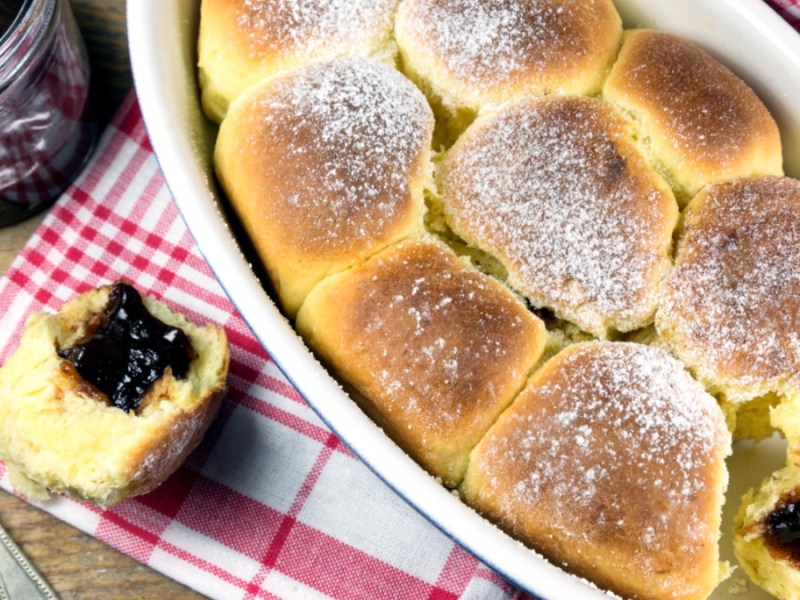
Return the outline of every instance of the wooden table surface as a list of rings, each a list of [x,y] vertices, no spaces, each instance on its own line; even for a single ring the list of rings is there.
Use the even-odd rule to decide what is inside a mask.
[[[35,566],[62,598],[94,598],[135,599],[166,598],[182,600],[198,599],[202,596],[160,574],[0,489],[0,521]],[[72,7],[83,33],[91,56],[93,84],[100,120],[108,120],[117,104],[130,89],[130,72],[125,37],[125,0],[72,0]],[[21,224],[0,230],[0,275],[5,273],[13,259],[45,216],[43,213]]]

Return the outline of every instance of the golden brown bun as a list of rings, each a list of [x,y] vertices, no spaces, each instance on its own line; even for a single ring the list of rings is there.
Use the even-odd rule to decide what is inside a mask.
[[[230,103],[247,87],[260,81],[319,60],[333,59],[342,56],[379,56],[392,63],[395,52],[391,38],[393,18],[399,0],[295,0],[291,2],[280,0],[201,0],[198,49],[199,53],[199,73],[203,106],[208,117],[219,123],[224,117]]]
[[[393,242],[422,230],[423,190],[430,178],[430,143],[434,118],[422,94],[402,74],[372,59],[356,58],[319,63],[254,87],[235,101],[220,129],[215,150],[215,164],[221,184],[266,267],[284,310],[293,317],[311,288],[329,274],[351,267]]]
[[[465,501],[509,532],[556,563],[624,597],[659,599],[705,598],[720,580],[718,545],[722,501],[728,478],[724,460],[730,452],[730,436],[717,403],[669,355],[655,348],[630,343],[592,342],[569,346],[536,372],[520,395],[473,451],[461,490]]]
[[[586,0],[567,2],[554,0],[404,0],[399,7],[395,27],[395,34],[406,73],[425,90],[440,115],[452,127],[451,138],[466,125],[481,107],[517,99],[524,96],[556,93],[597,94],[617,52],[622,33],[621,20],[610,0]]]
[[[791,464],[767,477],[758,489],[752,489],[743,497],[735,521],[734,551],[740,565],[755,583],[780,600],[800,600],[800,545],[797,541],[787,544],[774,535],[783,527],[787,527],[786,533],[797,533],[797,516],[786,515],[785,511],[793,504],[800,502],[800,469]]]
[[[711,185],[698,194],[685,211],[674,271],[665,282],[656,319],[656,326],[662,338],[708,389],[732,402],[745,402],[770,394],[783,396],[800,391],[800,231],[800,180],[768,176]]]
[[[64,492],[107,506],[154,489],[176,470],[199,443],[216,414],[225,391],[229,354],[224,331],[212,326],[198,327],[159,301],[143,297],[148,311],[163,322],[181,328],[189,337],[196,354],[184,379],[174,377],[169,369],[148,391],[137,414],[126,412],[99,399],[99,392],[80,377],[55,351],[70,346],[84,337],[89,323],[105,310],[111,287],[104,286],[80,295],[64,305],[58,314],[35,313],[28,320],[19,347],[0,370],[0,456],[7,463],[15,488],[22,493],[41,493],[43,487],[55,492]]]
[[[657,287],[671,268],[672,233],[678,218],[678,207],[668,185],[651,169],[632,141],[630,124],[598,99],[561,96],[525,101],[479,117],[445,155],[436,173],[447,223],[463,239],[496,257],[508,272],[508,283],[538,307],[545,307],[596,336],[605,337],[611,330],[628,331],[650,324],[655,311]]]
[[[658,169],[672,185],[680,202],[684,204],[706,184],[741,176],[782,175],[782,149],[778,127],[762,102],[750,88],[728,69],[690,42],[668,34],[647,30],[625,32],[622,48],[603,89],[603,96],[635,120],[641,130],[640,135]]]
[[[507,289],[493,279],[475,271],[442,245],[433,242],[409,241],[390,247],[361,266],[322,281],[311,293],[298,315],[297,327],[312,349],[360,394],[363,407],[405,451],[447,486],[455,486],[461,480],[469,452],[515,395],[544,349],[546,334],[544,327]]]

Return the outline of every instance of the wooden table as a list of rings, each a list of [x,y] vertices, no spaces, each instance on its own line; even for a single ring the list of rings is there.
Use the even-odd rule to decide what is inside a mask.
[[[89,536],[0,489],[0,521],[35,566],[62,598],[111,598],[124,600],[166,598],[182,600],[198,599],[202,596],[146,567]],[[125,0],[72,0],[73,9],[84,34],[91,58],[100,119],[108,119],[117,103],[130,89],[130,74],[125,37]],[[44,217],[46,212],[18,225],[0,230],[0,274],[4,274],[13,259]]]

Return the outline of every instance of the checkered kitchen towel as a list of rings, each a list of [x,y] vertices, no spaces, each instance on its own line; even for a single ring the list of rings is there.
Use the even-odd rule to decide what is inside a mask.
[[[129,96],[102,138],[91,165],[54,207],[0,283],[0,364],[16,349],[25,319],[33,310],[57,310],[63,302],[95,286],[126,277],[144,292],[160,297],[197,322],[215,322],[226,329],[231,346],[230,391],[219,416],[200,447],[185,465],[158,490],[105,511],[64,497],[43,503],[41,507],[140,561],[214,598],[253,598],[511,598],[524,596],[427,522],[384,485],[325,427],[267,356],[226,297],[197,250],[171,198],[149,144],[134,96]],[[10,489],[4,466],[0,463],[1,486]]]

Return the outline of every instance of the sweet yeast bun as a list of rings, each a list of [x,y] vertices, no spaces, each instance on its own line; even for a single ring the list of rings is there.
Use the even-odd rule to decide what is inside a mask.
[[[519,99],[524,96],[556,93],[589,94],[598,93],[617,52],[622,34],[621,20],[610,0],[404,0],[399,7],[395,27],[395,34],[404,70],[426,92],[435,108],[450,130],[444,135],[445,141],[452,141],[483,106]]]
[[[399,0],[201,0],[198,44],[199,60],[199,75],[203,106],[208,117],[219,123],[224,118],[230,102],[247,87],[260,81],[319,60],[327,60],[343,56],[379,56],[391,63],[396,52],[391,38],[394,13]]]
[[[685,209],[674,269],[664,284],[656,317],[656,326],[660,336],[708,389],[728,402],[741,403],[775,396],[777,400],[800,391],[800,228],[800,181],[788,178],[767,176],[756,178],[747,178],[706,186]]]
[[[461,490],[464,500],[515,537],[570,571],[626,598],[706,598],[724,573],[719,563],[718,544],[723,496],[728,481],[724,458],[730,453],[730,436],[717,403],[678,363],[662,350],[637,344],[617,342],[589,342],[569,346],[536,371],[525,388],[473,451]]]
[[[672,233],[678,219],[678,207],[669,187],[646,162],[631,137],[631,125],[606,104],[594,99],[566,95],[526,100],[480,116],[445,155],[437,168],[437,181],[446,220],[451,229],[469,243],[496,257],[508,272],[508,283],[538,307],[548,308],[588,332],[604,338],[613,330],[628,331],[650,324],[655,311],[658,285],[671,268]]]
[[[472,268],[439,242],[414,240],[392,246],[358,267],[325,279],[309,295],[297,317],[297,329],[316,353],[353,389],[365,411],[408,453],[449,488],[457,485],[466,467],[467,455],[521,387],[543,350],[547,338],[544,326],[504,285]]]
[[[758,488],[749,490],[742,499],[740,507],[734,521],[734,551],[739,564],[755,583],[780,600],[797,600],[800,596],[800,470],[795,464],[790,464],[767,477]]]
[[[315,64],[252,87],[234,102],[219,131],[214,157],[219,180],[266,267],[285,312],[293,317],[311,288],[328,274],[350,267],[393,242],[422,230],[423,192],[431,177],[430,152],[434,116],[420,91],[396,70],[369,58],[348,58]]]
[[[665,33],[648,30],[625,31],[622,48],[603,88],[603,96],[636,121],[640,129],[639,134],[659,171],[672,185],[683,206],[706,184],[743,176],[782,175],[782,148],[778,127],[763,103],[745,83],[715,59],[687,40]]]
[[[188,336],[195,354],[184,377],[174,376],[169,366],[146,393],[137,411],[126,411],[110,404],[108,398],[80,376],[69,361],[59,356],[56,351],[69,347],[90,335],[109,305],[112,287],[103,286],[78,296],[65,304],[57,314],[35,313],[28,320],[18,348],[0,369],[0,456],[7,463],[15,489],[29,495],[42,495],[43,488],[56,492],[64,492],[107,506],[154,489],[175,471],[200,441],[217,412],[226,387],[229,352],[224,331],[213,326],[199,327],[155,299],[143,297],[144,305],[149,313],[168,325],[179,328]]]

